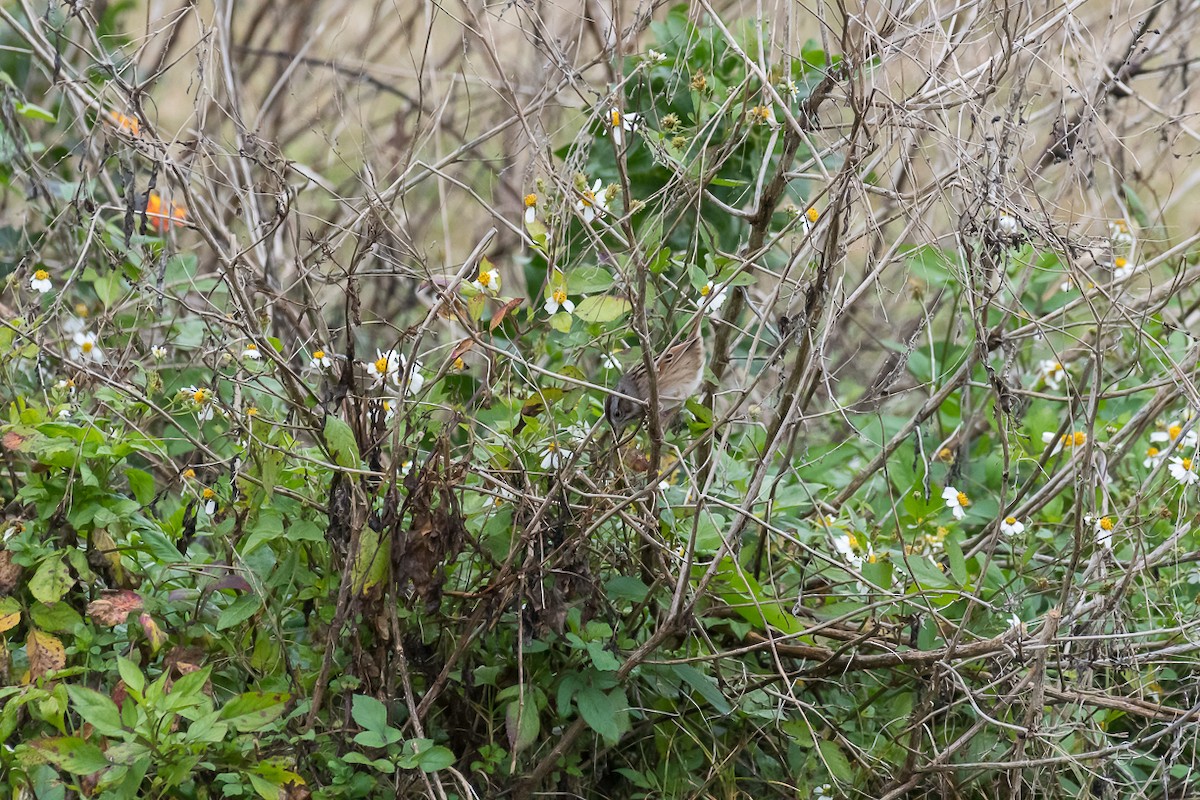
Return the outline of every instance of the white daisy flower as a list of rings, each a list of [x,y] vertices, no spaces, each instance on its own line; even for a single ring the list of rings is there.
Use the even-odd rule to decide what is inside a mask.
[[[622,370],[622,365],[618,358],[616,352],[610,352],[601,355],[601,364],[604,369],[613,370]]]
[[[74,396],[76,392],[76,385],[73,379],[61,379],[56,384],[57,389],[66,391],[72,396]]]
[[[556,442],[549,442],[543,452],[540,464],[542,469],[557,469],[569,459],[573,456],[571,451],[561,447]]]
[[[646,57],[649,62],[654,63],[661,63],[666,60],[667,57],[665,53],[661,53],[651,48],[648,49]]]
[[[1123,218],[1109,223],[1109,231],[1110,237],[1114,244],[1124,245],[1128,246],[1133,244],[1134,238],[1130,231],[1128,224]]]
[[[312,368],[321,370],[331,368],[333,361],[330,357],[323,349],[317,349],[312,352],[310,362]]]
[[[203,507],[206,514],[210,516],[216,513],[217,507],[217,495],[213,489],[205,487],[202,492]]]
[[[1050,360],[1044,360],[1040,362],[1038,373],[1044,381],[1047,387],[1053,391],[1059,390],[1061,383],[1065,378],[1066,374],[1062,364],[1056,361]]]
[[[377,349],[377,357],[374,361],[366,363],[366,370],[369,376],[375,379],[375,387],[388,380],[397,382],[402,360],[401,356],[394,350],[383,351]]]
[[[606,213],[607,193],[603,191],[603,181],[597,178],[591,189],[582,190],[580,198],[575,202],[575,209],[580,212],[586,225],[592,223],[596,218],[601,217]]]
[[[1065,448],[1079,447],[1084,445],[1087,440],[1087,433],[1080,431],[1068,433],[1061,436],[1056,440],[1054,432],[1047,431],[1042,434],[1042,442],[1048,445],[1052,443],[1054,444],[1051,454],[1056,454],[1060,452]]]
[[[524,219],[527,224],[533,223],[536,218],[536,207],[539,199],[535,193],[531,193],[524,196],[525,214]]]
[[[568,314],[572,314],[575,309],[575,304],[568,297],[566,290],[561,287],[554,289],[546,302],[544,308],[548,314],[553,315],[559,312],[560,308]]]
[[[470,284],[480,292],[495,294],[499,292],[501,284],[501,279],[497,270],[493,268],[489,269],[481,266],[478,277]]]
[[[1106,548],[1110,548],[1112,537],[1116,522],[1115,518],[1108,516],[1103,516],[1094,520],[1089,516],[1085,521],[1094,521],[1094,529],[1097,545]]]
[[[833,544],[835,549],[843,558],[846,562],[859,569],[863,562],[863,556],[857,552],[857,538],[851,533],[847,532],[847,534],[833,537]]]
[[[727,298],[727,291],[723,288],[715,284],[710,280],[700,290],[701,299],[700,304],[708,314],[714,314],[722,307]]]
[[[950,486],[946,486],[941,496],[945,501],[947,508],[951,509],[952,513],[956,520],[962,520],[965,516],[965,507],[969,505],[970,501],[966,494]]]
[[[1156,431],[1151,433],[1150,438],[1151,442],[1167,443],[1174,442],[1180,447],[1186,449],[1193,449],[1197,446],[1198,437],[1194,428],[1183,434],[1183,424],[1177,422],[1172,422],[1166,431]]]
[[[44,269],[37,269],[34,273],[30,281],[30,286],[31,290],[44,294],[48,292],[52,289],[52,284],[49,273]]]
[[[1193,470],[1193,459],[1176,456],[1171,458],[1168,469],[1172,477],[1180,483],[1186,486],[1190,486],[1200,481],[1200,476]]]
[[[420,392],[426,380],[421,371],[422,366],[421,362],[417,361],[412,364],[408,371],[407,385],[405,391],[407,396],[411,396]]]
[[[1115,257],[1113,275],[1114,280],[1121,281],[1131,276],[1135,272],[1135,267],[1128,262],[1124,257]]]
[[[1018,535],[1024,532],[1025,528],[1024,524],[1014,517],[1010,516],[1001,520],[999,527],[1002,534],[1006,536]]]
[[[820,213],[814,205],[805,210],[802,216],[802,223],[805,233],[808,234],[813,231],[820,217]]]
[[[623,131],[633,132],[638,124],[640,119],[640,115],[633,113],[623,113],[616,107],[614,106],[609,109],[608,122],[612,130],[613,141],[619,146],[623,146]]]
[[[253,360],[261,360],[261,354],[255,343],[248,343],[242,353],[242,358]]]
[[[95,334],[91,332],[78,332],[73,335],[74,344],[69,351],[70,357],[75,360],[89,360],[98,364],[103,364],[106,360],[102,351],[98,346]]]
[[[1163,457],[1161,452],[1158,447],[1151,446],[1147,449],[1146,456],[1143,462],[1143,466],[1148,469],[1156,469],[1161,462]]]
[[[151,354],[154,359],[158,361],[165,359],[168,354],[168,348],[162,345],[155,345],[151,347]]]
[[[1005,234],[1010,235],[1016,234],[1019,230],[1020,224],[1017,218],[1005,210],[1002,210],[997,219],[997,225],[1000,231]]]

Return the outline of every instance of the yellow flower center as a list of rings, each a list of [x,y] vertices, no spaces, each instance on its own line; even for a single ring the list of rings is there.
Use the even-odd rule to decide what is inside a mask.
[[[255,343],[251,343],[246,346],[246,350],[249,351],[257,351],[257,347]]]
[[[1115,265],[1118,269],[1122,269],[1126,267],[1127,261],[1124,257],[1117,257],[1115,260]]]
[[[49,278],[49,274],[46,270],[40,269],[34,272],[34,278],[39,281],[44,281]]]
[[[957,495],[957,501],[960,506],[968,506],[970,503],[970,501],[966,494],[960,491]]]
[[[208,500],[215,499],[216,495],[215,491],[207,487],[203,489],[202,494],[203,499]]]
[[[313,358],[318,360],[325,359],[325,352],[322,350],[317,350],[313,352]]]
[[[387,357],[381,357],[374,362],[374,368],[376,372],[382,374],[387,371],[388,361]]]
[[[610,123],[614,128],[622,125],[622,117],[620,111],[616,109],[612,109],[610,113]]]
[[[204,402],[206,398],[206,391],[203,389],[198,389],[193,393],[192,397],[194,401],[199,404]]]
[[[1168,430],[1169,435],[1172,440],[1178,439],[1182,432],[1182,426],[1177,424],[1171,426]]]
[[[853,533],[847,532],[847,541],[849,545],[852,549],[858,549],[858,542],[856,538]]]
[[[537,202],[537,195],[533,193],[529,193],[524,198],[524,205],[528,208],[536,206]]]
[[[74,306],[76,315],[82,318],[86,318],[89,314],[88,308],[84,303],[79,303]]]
[[[1192,459],[1188,458],[1184,458],[1181,463],[1184,470],[1191,471],[1192,467]]]
[[[390,402],[386,400],[383,400],[382,407],[385,413],[390,412],[391,408]]]
[[[477,280],[483,287],[489,287],[492,279],[489,271],[481,271],[479,275]]]
[[[583,190],[581,202],[586,207],[593,207],[595,200],[595,196],[591,190]]]
[[[818,221],[819,215],[818,210],[814,207],[807,209],[805,215],[810,223],[814,223]]]
[[[1015,517],[1010,516],[1005,518],[1004,522],[1010,526],[1014,525],[1017,521]]]
[[[67,389],[68,388],[73,388],[75,387],[75,383],[73,379],[67,379],[65,383]]]
[[[86,354],[90,354],[94,347],[94,343],[89,340],[85,340],[81,345],[81,349],[82,353]]]
[[[187,479],[194,479],[196,476],[194,469],[188,468],[183,473],[183,477]]]
[[[252,407],[247,408],[246,413],[249,416],[253,416],[257,415],[258,411],[257,407],[250,406]]]
[[[1158,448],[1152,446],[1147,449],[1147,456],[1151,458],[1156,457],[1160,452]]]
[[[953,458],[953,453],[950,448],[944,447],[939,451],[938,456],[939,460],[945,462],[950,462]]]
[[[1112,531],[1116,525],[1112,518],[1105,516],[1100,519],[1099,524],[1100,528],[1106,531]]]
[[[1080,446],[1086,443],[1087,437],[1086,432],[1075,432],[1073,436],[1073,444],[1076,446]]]
[[[552,295],[553,302],[560,305],[564,304],[567,300],[567,292],[563,289],[560,288],[555,290]]]
[[[711,283],[706,285],[700,289],[700,293],[702,297],[707,297],[711,293],[712,289]]]
[[[465,363],[461,357],[457,357],[452,365],[455,370],[461,370],[465,369]]]

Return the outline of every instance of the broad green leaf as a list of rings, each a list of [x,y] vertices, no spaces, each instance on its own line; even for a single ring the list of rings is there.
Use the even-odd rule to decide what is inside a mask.
[[[387,720],[387,707],[376,698],[366,695],[355,694],[352,698],[351,715],[354,721],[365,730],[382,731],[389,727]]]
[[[360,464],[360,456],[354,434],[349,425],[339,418],[330,415],[326,417],[323,433],[323,438],[331,456],[338,465],[347,468],[357,468]]]
[[[228,606],[220,612],[217,622],[217,630],[224,630],[239,624],[253,616],[262,606],[262,599],[259,595],[252,593],[247,593],[239,596]]]
[[[568,271],[566,278],[567,290],[570,295],[590,295],[607,291],[612,287],[614,280],[612,274],[607,270],[598,266],[581,266]]]
[[[519,698],[509,703],[506,709],[506,731],[511,751],[515,754],[520,752],[535,742],[540,732],[540,719],[538,710],[528,691]]]
[[[611,744],[615,744],[620,737],[621,729],[618,717],[627,710],[618,704],[615,698],[615,693],[609,694],[592,687],[585,687],[575,694],[575,702],[584,720],[590,728]]]
[[[72,632],[76,625],[82,623],[82,617],[66,602],[61,601],[47,606],[38,602],[30,607],[30,616],[34,624],[41,629],[53,632]]]
[[[839,781],[849,784],[854,784],[854,774],[848,761],[838,745],[834,741],[822,740],[817,743],[822,759],[828,768],[831,775]]]
[[[608,295],[595,295],[582,299],[576,306],[575,315],[586,323],[604,323],[611,322],[620,318],[629,312],[631,308],[630,302],[626,299]]]
[[[73,582],[66,564],[61,557],[51,557],[42,563],[29,581],[29,590],[36,599],[48,605],[63,599]]]
[[[66,688],[71,699],[73,708],[78,712],[83,720],[90,723],[101,735],[119,737],[125,733],[120,717],[119,709],[110,697],[92,689],[69,683]]]
[[[15,109],[20,115],[30,119],[34,119],[52,123],[56,122],[56,117],[54,113],[42,107],[32,103],[22,102],[15,103]]]
[[[368,526],[363,529],[360,536],[359,545],[351,575],[353,592],[365,594],[381,583],[387,575],[390,562],[390,537],[385,537]]]
[[[65,736],[32,742],[34,748],[49,760],[68,772],[79,775],[86,775],[106,769],[111,765],[100,749],[78,737]]]
[[[119,673],[126,686],[139,694],[143,692],[145,688],[145,677],[139,668],[131,661],[123,657],[118,656],[117,663]]]
[[[286,703],[290,698],[290,694],[279,692],[247,692],[237,696],[224,705],[220,711],[220,718],[229,723],[237,732],[245,732],[257,730],[279,718],[286,710]]]
[[[443,746],[434,746],[420,753],[418,765],[421,770],[428,773],[447,768],[453,765],[457,760],[452,751]]]
[[[145,506],[150,504],[154,498],[154,478],[149,472],[128,466],[125,471],[130,490],[139,503]]]

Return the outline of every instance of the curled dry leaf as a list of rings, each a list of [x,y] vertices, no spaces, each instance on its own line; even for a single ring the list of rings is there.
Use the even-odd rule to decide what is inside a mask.
[[[123,623],[129,614],[141,610],[144,602],[138,593],[128,590],[115,591],[105,592],[101,597],[88,604],[87,613],[92,620],[101,625],[112,627]]]
[[[12,553],[8,551],[0,551],[0,595],[6,595],[11,594],[18,584],[23,569],[12,561]]]
[[[26,642],[26,649],[31,679],[39,678],[64,668],[66,663],[64,646],[60,640],[52,635],[35,629],[30,629]]]

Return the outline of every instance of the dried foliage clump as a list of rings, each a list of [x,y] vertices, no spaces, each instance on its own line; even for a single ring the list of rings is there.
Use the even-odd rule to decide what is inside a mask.
[[[0,0],[0,789],[1,796],[352,798],[365,797],[1180,798],[1197,794],[1200,573],[1197,521],[1200,312],[1194,66],[1199,17],[1189,3],[801,3],[794,0],[546,3],[176,2],[53,4]],[[705,343],[702,386],[676,411],[666,352],[699,330]],[[639,368],[645,377],[635,424],[613,431],[604,420],[608,394]]]

